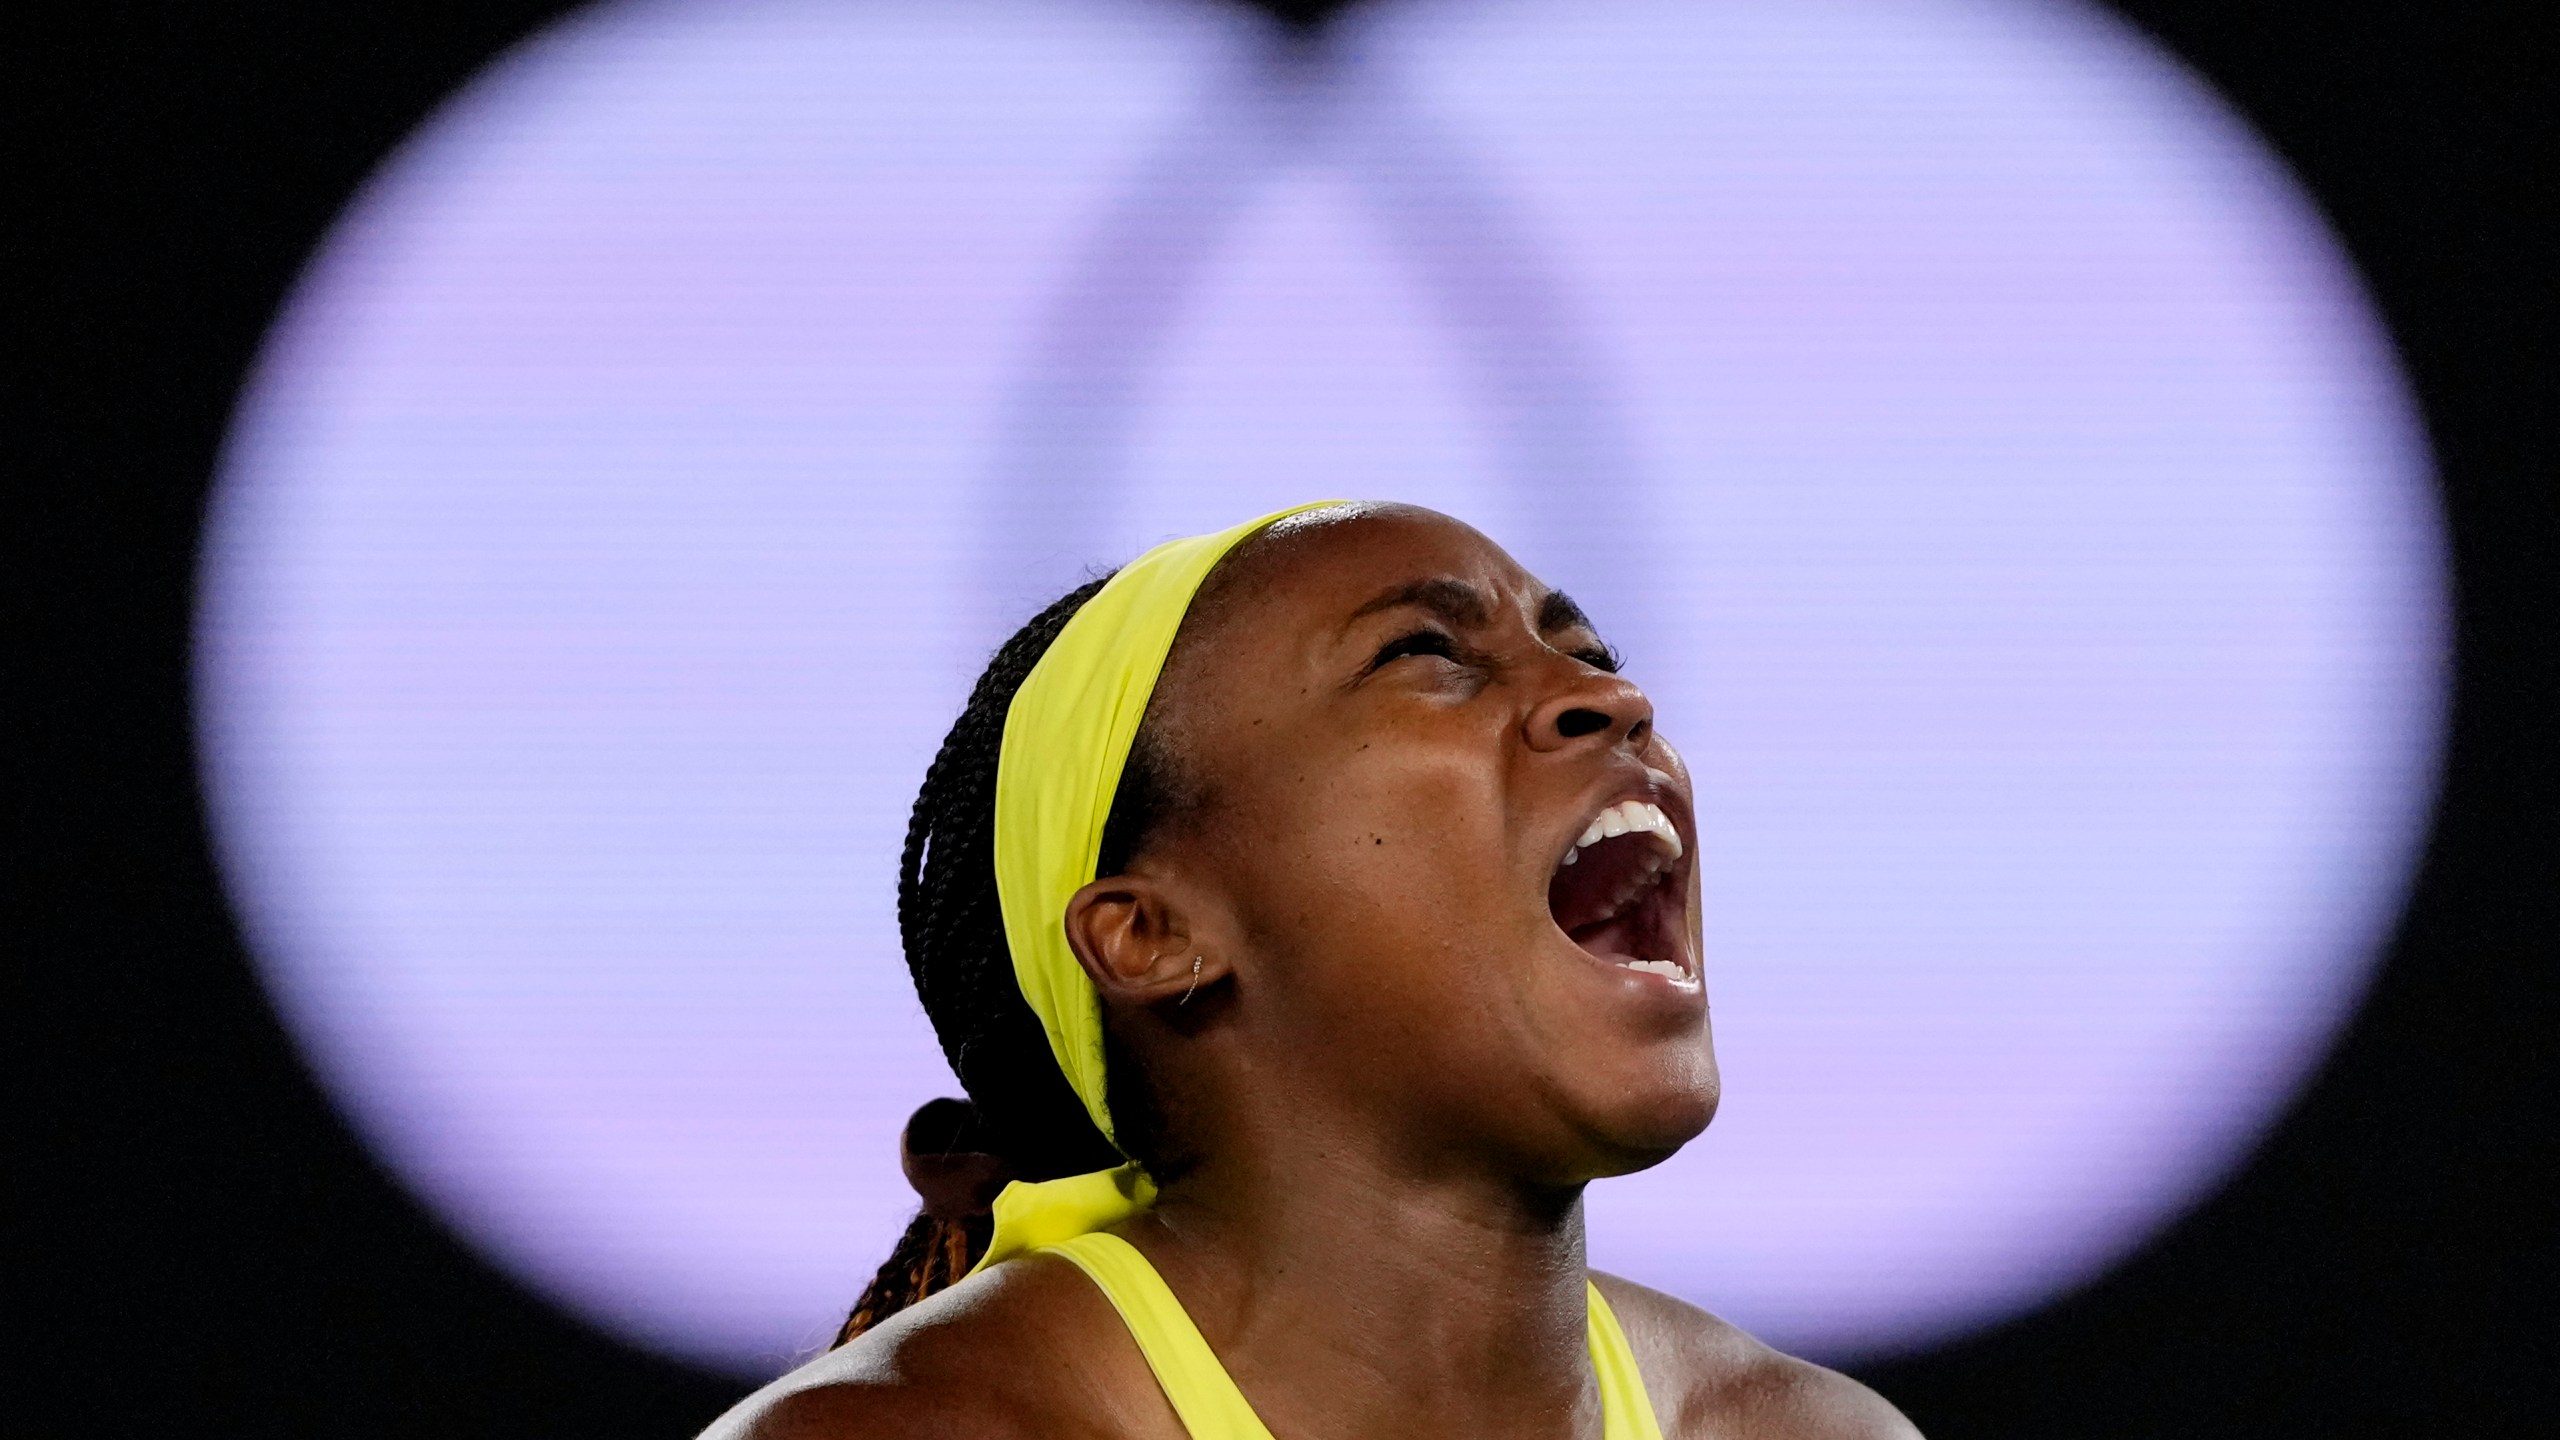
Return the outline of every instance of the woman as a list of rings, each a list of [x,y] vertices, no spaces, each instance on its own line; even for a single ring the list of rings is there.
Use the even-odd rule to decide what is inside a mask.
[[[1583,613],[1464,524],[1407,506],[1326,503],[1165,546],[1051,606],[997,653],[927,775],[901,869],[900,922],[921,999],[970,1098],[920,1110],[902,1147],[926,1209],[849,1320],[839,1348],[748,1398],[709,1436],[1423,1437],[1910,1436],[1909,1423],[1854,1381],[1778,1354],[1701,1310],[1585,1267],[1581,1194],[1588,1181],[1657,1164],[1706,1127],[1719,1098],[1699,963],[1695,827],[1687,773]]]

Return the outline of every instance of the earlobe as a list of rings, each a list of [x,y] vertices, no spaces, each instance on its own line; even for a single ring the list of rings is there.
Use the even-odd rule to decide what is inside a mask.
[[[1120,875],[1097,880],[1080,889],[1069,901],[1064,918],[1065,935],[1080,962],[1104,998],[1139,1004],[1178,999],[1215,977],[1180,909],[1157,881],[1142,876]]]

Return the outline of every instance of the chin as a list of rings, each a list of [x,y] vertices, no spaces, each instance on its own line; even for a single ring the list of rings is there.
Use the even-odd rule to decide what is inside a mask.
[[[1702,1097],[1686,1097],[1681,1103],[1664,1105],[1652,1110],[1635,1122],[1618,1128],[1618,1133],[1610,1137],[1624,1156],[1624,1162],[1610,1166],[1606,1175],[1634,1173],[1664,1162],[1706,1130],[1714,1115],[1719,1096],[1712,1088]]]
[[[1658,1077],[1655,1084],[1620,1090],[1586,1112],[1584,1131],[1600,1152],[1588,1178],[1596,1179],[1638,1172],[1662,1163],[1707,1129],[1718,1109],[1721,1091],[1714,1064],[1709,1058],[1700,1074]]]

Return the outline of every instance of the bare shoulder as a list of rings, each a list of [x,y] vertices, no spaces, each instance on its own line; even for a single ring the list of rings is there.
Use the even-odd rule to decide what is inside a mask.
[[[704,1431],[701,1440],[865,1440],[869,1437],[1178,1437],[1182,1434],[1144,1362],[1099,1291],[1064,1261],[1036,1258],[1005,1263],[944,1292],[751,1394]]]
[[[1595,1272],[1594,1278],[1626,1332],[1669,1440],[1896,1440],[1920,1440],[1916,1427],[1880,1395],[1847,1376],[1781,1353],[1712,1314],[1680,1300],[1619,1278]]]

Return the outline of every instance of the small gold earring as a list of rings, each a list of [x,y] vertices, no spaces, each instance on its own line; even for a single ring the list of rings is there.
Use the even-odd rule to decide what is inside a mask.
[[[1198,986],[1204,957],[1195,954],[1190,985],[1177,1003],[1178,1007],[1186,1004]]]

